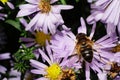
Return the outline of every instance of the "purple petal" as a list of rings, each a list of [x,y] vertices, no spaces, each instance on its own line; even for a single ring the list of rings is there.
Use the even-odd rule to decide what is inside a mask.
[[[92,28],[89,38],[90,36],[90,41],[92,39],[95,32],[96,27],[96,23],[94,23],[92,27]]]
[[[10,53],[2,53],[4,54],[0,54],[0,60],[6,59],[10,59]]]
[[[94,4],[97,6],[98,6],[108,1],[109,0],[99,0]]]
[[[109,6],[104,13],[104,15],[102,19],[104,21],[105,21],[112,11],[113,10],[115,5],[116,5],[117,1],[118,0],[114,0]]]
[[[30,30],[32,26],[34,26],[37,22],[39,18],[40,14],[38,13],[37,13],[27,26],[25,30]]]
[[[26,27],[28,25],[27,21],[23,18],[21,18],[19,19],[23,26]]]
[[[48,67],[44,64],[35,60],[32,60],[31,58],[30,62],[31,62],[33,67],[37,67],[38,68],[39,67],[45,69],[43,68],[47,68]]]
[[[45,28],[42,26],[44,26],[46,17],[47,17],[47,14],[40,13],[39,18],[36,24],[37,24],[37,26]]]
[[[12,3],[8,2],[7,1],[7,5],[12,9],[15,9],[14,5]]]
[[[52,4],[58,1],[59,0],[51,0],[50,3],[51,4]]]
[[[19,39],[24,42],[32,42],[36,40],[32,38],[28,38],[22,37]]]
[[[58,9],[63,10],[73,9],[74,7],[70,5],[58,5]]]
[[[40,74],[44,75],[47,74],[44,70],[32,69],[31,72],[35,74]]]
[[[89,63],[86,62],[85,70],[86,80],[90,80],[90,70]]]
[[[4,73],[8,70],[6,68],[0,65],[0,72],[2,73]]]
[[[25,5],[21,5],[20,8],[21,10],[18,12],[17,17],[20,17],[29,15],[37,11],[36,7],[37,9],[37,6],[28,4],[23,4]],[[28,8],[28,6],[29,6],[29,7]]]
[[[81,27],[78,28],[78,33],[85,33],[86,34],[87,33],[86,29],[86,25],[84,20],[81,16],[80,20],[81,22]]]
[[[25,1],[30,3],[33,4],[39,4],[40,0],[25,0]]]
[[[47,43],[46,49],[50,58],[51,62],[53,63],[53,56],[51,48],[47,40],[46,45]]]
[[[99,73],[97,74],[99,79],[100,80],[107,80],[107,73],[103,72],[104,73]]]
[[[50,64],[52,64],[50,60],[46,54],[40,49],[39,48],[39,52],[46,61]]]

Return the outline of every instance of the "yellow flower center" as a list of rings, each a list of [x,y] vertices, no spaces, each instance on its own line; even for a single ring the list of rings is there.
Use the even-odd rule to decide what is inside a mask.
[[[56,78],[58,78],[61,72],[61,69],[59,65],[57,64],[52,64],[51,66],[46,69],[47,75],[45,76],[51,80],[59,80]]]
[[[40,9],[42,13],[49,13],[51,9],[50,0],[41,0],[38,6]]]
[[[41,32],[37,31],[35,37],[37,38],[35,39],[37,43],[41,46],[45,46],[46,44],[46,40],[50,41],[51,37],[50,34],[46,34],[43,32]]]
[[[7,1],[8,3],[8,0],[0,0],[4,5]]]

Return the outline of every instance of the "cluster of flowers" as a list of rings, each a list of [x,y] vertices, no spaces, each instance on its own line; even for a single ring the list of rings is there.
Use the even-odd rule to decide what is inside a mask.
[[[93,71],[97,76],[98,80],[109,80],[108,78],[112,79],[113,80],[120,80],[120,46],[119,42],[120,30],[120,1],[118,0],[88,0],[88,2],[91,6],[91,14],[84,20],[81,16],[80,19],[81,26],[78,27],[77,35],[73,33],[71,28],[67,27],[64,23],[64,21],[61,15],[61,10],[67,10],[72,9],[75,7],[71,5],[65,5],[57,4],[58,0],[26,0],[19,6],[19,10],[16,16],[17,17],[19,18],[19,22],[23,25],[26,33],[29,33],[29,35],[21,37],[20,38],[20,44],[21,42],[20,48],[14,55],[10,56],[12,54],[8,53],[4,53],[0,54],[0,60],[6,59],[10,59],[9,61],[14,68],[15,69],[12,68],[10,72],[9,71],[10,76],[17,76],[14,78],[9,78],[9,79],[5,76],[3,79],[2,75],[6,73],[7,69],[4,66],[0,65],[0,71],[1,75],[0,77],[4,80],[22,80],[20,79],[27,80],[80,80],[81,75],[84,71],[85,80],[92,80],[91,77],[91,71]],[[102,22],[105,26],[106,31],[106,35],[97,40],[94,40],[93,37],[96,30],[96,25],[98,21]],[[4,5],[8,5],[11,9],[15,9],[13,5],[13,4],[6,0],[0,0]],[[4,21],[7,16],[7,14],[1,13],[0,14],[0,20]],[[87,24],[92,25],[90,34],[87,33],[88,31],[86,24],[87,21]],[[4,9],[4,7],[0,6],[0,10]],[[15,62],[11,60],[11,58],[14,58]]]

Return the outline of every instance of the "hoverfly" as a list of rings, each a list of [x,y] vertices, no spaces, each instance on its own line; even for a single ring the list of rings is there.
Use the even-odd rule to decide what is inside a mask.
[[[93,52],[94,48],[93,50],[92,46],[94,42],[89,39],[86,35],[87,34],[81,33],[80,33],[76,35],[76,40],[77,40],[76,44],[75,49],[76,54],[73,55],[78,55],[81,60],[81,56],[83,59],[83,60],[88,62],[91,63],[93,58]]]

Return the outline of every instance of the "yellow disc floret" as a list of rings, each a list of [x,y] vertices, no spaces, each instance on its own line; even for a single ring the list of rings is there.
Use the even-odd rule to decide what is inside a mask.
[[[7,1],[8,3],[8,0],[0,0],[4,5]]]
[[[50,0],[41,0],[38,6],[39,6],[40,9],[42,13],[46,13],[50,12],[51,9]]]
[[[46,69],[47,75],[45,76],[51,80],[57,80],[57,79],[59,76],[61,72],[61,69],[59,65],[57,64],[52,64],[51,66]]]
[[[36,38],[35,39],[37,43],[41,46],[45,46],[46,42],[46,40],[50,41],[51,37],[50,34],[46,34],[43,32],[41,32],[37,31],[35,36]]]

